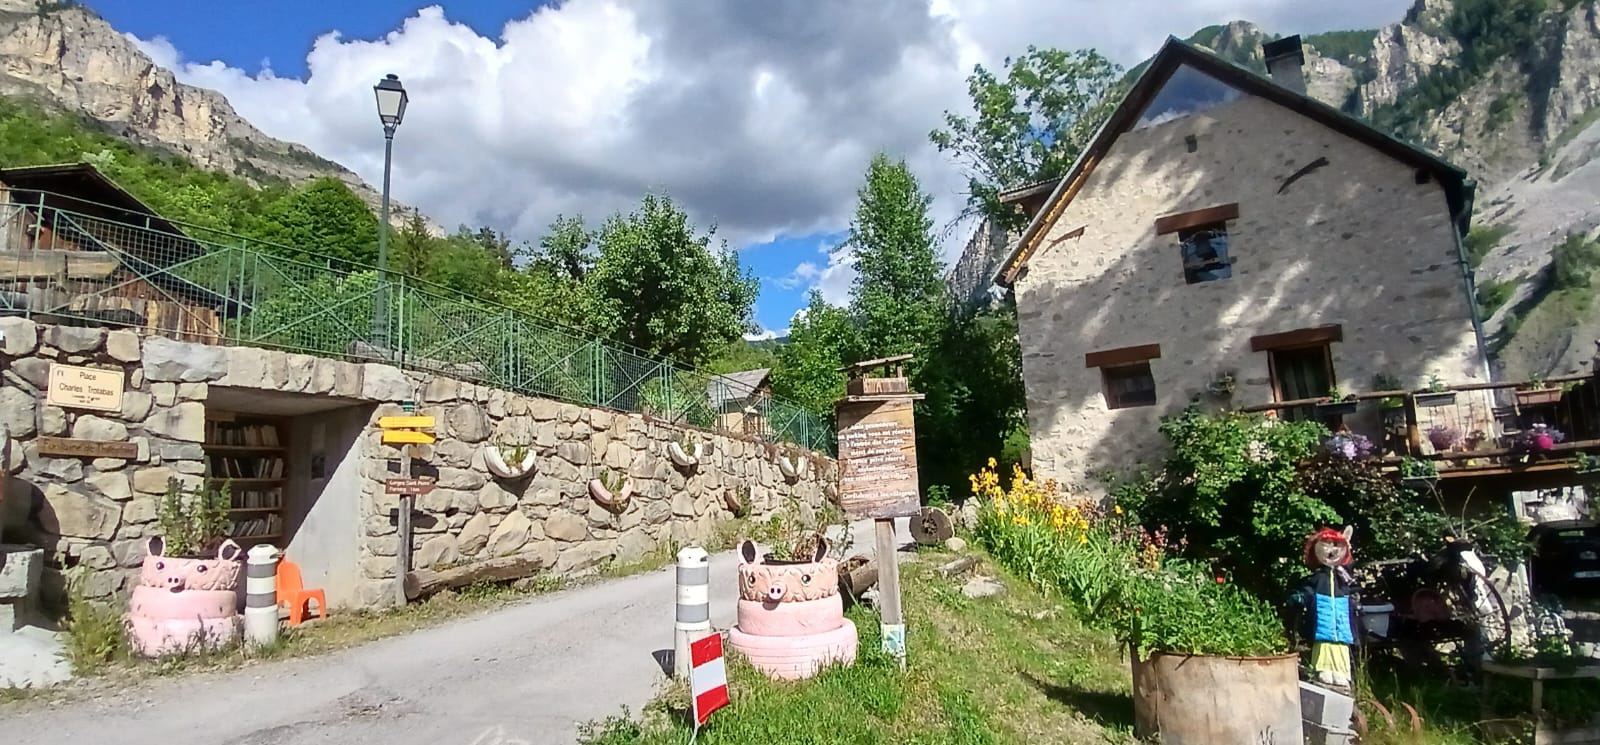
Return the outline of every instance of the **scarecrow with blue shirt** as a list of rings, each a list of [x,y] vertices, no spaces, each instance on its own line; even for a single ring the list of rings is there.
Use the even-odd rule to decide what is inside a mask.
[[[1304,635],[1313,641],[1310,668],[1316,682],[1330,687],[1348,690],[1352,684],[1350,647],[1357,640],[1359,625],[1355,598],[1356,588],[1354,580],[1346,568],[1352,563],[1351,536],[1354,529],[1347,527],[1341,532],[1327,527],[1308,537],[1304,547],[1304,560],[1312,572],[1297,585],[1290,598],[1292,604],[1300,609]]]

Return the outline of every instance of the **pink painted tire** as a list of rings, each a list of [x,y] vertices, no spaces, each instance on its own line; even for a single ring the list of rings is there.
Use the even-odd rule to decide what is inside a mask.
[[[237,614],[237,593],[233,590],[188,590],[173,592],[165,588],[140,585],[133,588],[130,600],[130,615],[155,620],[186,620],[228,618]]]
[[[238,637],[238,617],[188,620],[156,620],[131,615],[127,620],[131,645],[135,651],[148,657],[188,651],[197,646],[219,646],[231,643]]]
[[[737,627],[746,634],[767,637],[803,637],[835,630],[845,622],[842,599],[837,595],[825,598],[812,601],[772,603],[768,604],[761,601],[745,600],[738,601],[737,614]]]
[[[730,646],[750,661],[755,668],[775,679],[794,680],[811,677],[825,664],[836,662],[848,665],[855,661],[858,644],[857,632],[853,622],[846,619],[838,629],[801,637],[776,637],[752,635],[736,627],[728,631]]]

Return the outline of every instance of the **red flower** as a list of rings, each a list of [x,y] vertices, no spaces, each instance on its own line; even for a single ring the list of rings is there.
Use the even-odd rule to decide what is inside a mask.
[[[1217,576],[1215,581],[1219,584],[1224,584],[1225,582],[1224,578],[1221,576]]]

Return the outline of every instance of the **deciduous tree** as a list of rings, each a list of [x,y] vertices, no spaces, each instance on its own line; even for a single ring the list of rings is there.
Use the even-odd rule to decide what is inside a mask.
[[[1069,51],[1029,47],[1022,56],[1004,61],[999,75],[977,64],[967,81],[974,112],[972,116],[945,111],[945,127],[931,131],[930,140],[943,152],[951,153],[969,174],[969,209],[1011,226],[1022,220],[1019,212],[1002,206],[996,197],[1001,191],[1021,184],[1064,175],[1115,103],[1111,94],[1122,74],[1121,68],[1092,49]]]

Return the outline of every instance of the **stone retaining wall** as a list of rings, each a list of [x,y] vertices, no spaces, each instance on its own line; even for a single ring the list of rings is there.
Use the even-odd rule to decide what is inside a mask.
[[[334,605],[381,606],[393,600],[397,529],[391,517],[399,498],[384,494],[382,480],[396,471],[400,452],[381,443],[376,418],[401,413],[400,400],[415,400],[419,413],[437,416],[437,444],[413,448],[419,474],[437,476],[437,489],[417,499],[413,565],[420,570],[526,553],[557,576],[590,572],[607,561],[632,562],[656,550],[712,538],[718,521],[732,516],[722,501],[728,488],[744,496],[752,519],[763,519],[791,505],[812,513],[834,495],[838,469],[831,458],[795,447],[679,428],[625,412],[587,408],[371,363],[353,363],[255,348],[204,346],[117,330],[42,325],[18,318],[0,318],[0,424],[10,435],[5,451],[5,500],[0,509],[0,538],[39,544],[56,557],[46,580],[46,599],[61,599],[61,567],[83,567],[85,594],[103,600],[119,594],[144,556],[144,541],[156,531],[158,498],[172,477],[194,486],[204,480],[205,407],[222,396],[263,392],[352,413],[357,427],[344,451],[329,453],[329,462],[353,465],[352,479],[318,481],[316,504],[294,505],[289,549],[312,578],[343,573],[354,579]],[[126,393],[117,413],[60,409],[44,402],[50,362],[118,369],[126,373]],[[41,457],[33,440],[41,435],[134,442],[139,452],[133,460]],[[537,457],[534,475],[509,483],[495,478],[484,464],[485,445],[532,447]],[[634,498],[619,516],[604,510],[589,497],[588,481],[601,476],[632,478]],[[712,448],[695,469],[674,467],[667,446],[687,436]],[[322,516],[329,500],[359,501],[353,525]],[[777,457],[786,456],[807,464],[795,479],[784,479]],[[356,566],[313,566],[324,556],[352,557]],[[349,540],[353,547],[306,545]],[[310,473],[301,462],[290,469]]]

